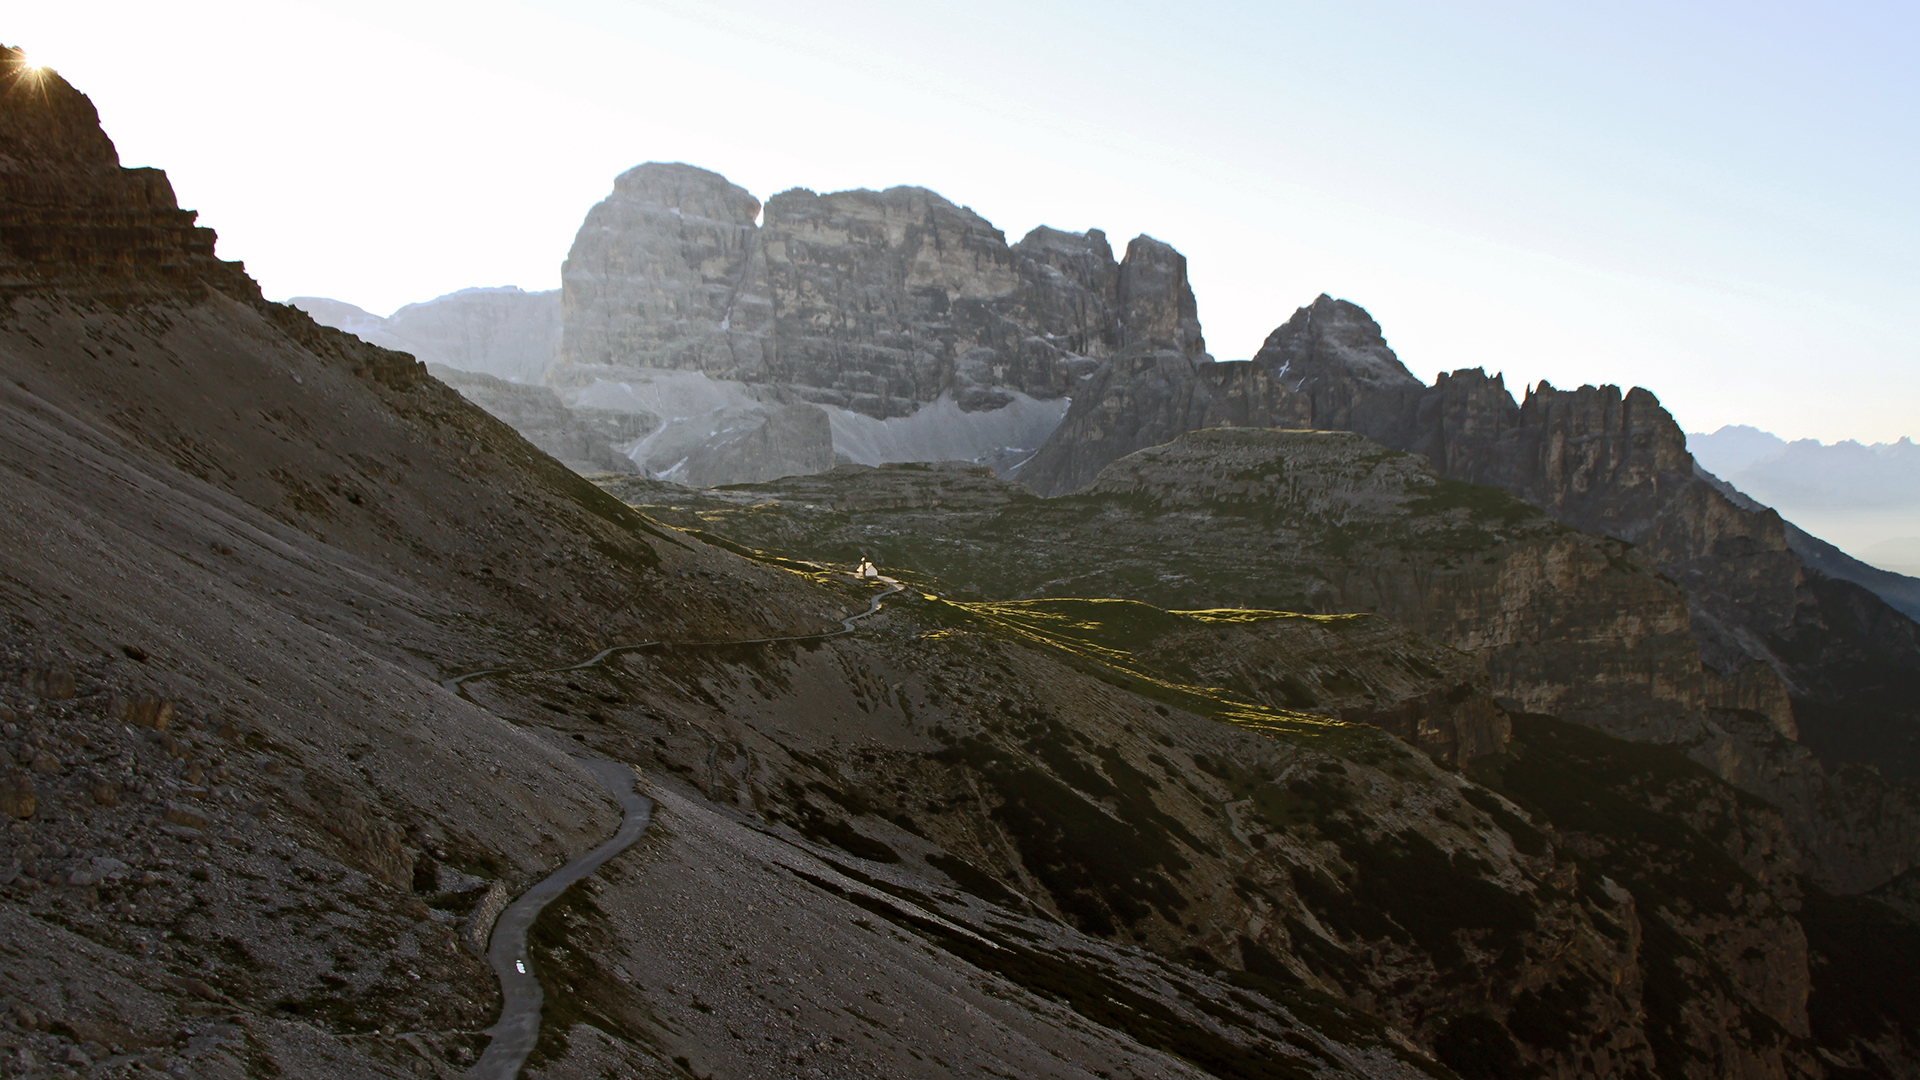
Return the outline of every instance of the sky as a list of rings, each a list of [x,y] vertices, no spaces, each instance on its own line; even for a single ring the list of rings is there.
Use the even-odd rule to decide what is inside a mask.
[[[379,313],[468,286],[554,288],[575,229],[619,172],[643,161],[684,161],[718,171],[763,198],[782,190],[923,185],[977,211],[1016,240],[1033,226],[1105,229],[1117,247],[1145,232],[1185,253],[1211,353],[1246,359],[1291,312],[1323,292],[1363,305],[1416,376],[1474,366],[1505,373],[1508,387],[1613,383],[1651,388],[1689,432],[1748,423],[1790,439],[1885,441],[1920,435],[1920,12],[1916,3],[1393,3],[879,2],[875,0],[705,0],[413,3],[403,0],[75,0],[10,6],[0,34],[92,96],[125,164],[158,166],[271,296],[328,295]]]

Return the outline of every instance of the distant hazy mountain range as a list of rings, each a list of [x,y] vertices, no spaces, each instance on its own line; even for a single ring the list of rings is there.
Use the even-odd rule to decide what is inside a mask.
[[[1851,440],[1828,445],[1809,439],[1790,442],[1751,426],[1735,424],[1709,434],[1689,433],[1686,444],[1700,466],[1755,500],[1777,509],[1784,517],[1872,565],[1906,575],[1920,575],[1920,448],[1910,439],[1867,445]]]
[[[350,303],[322,297],[298,296],[287,301],[324,324],[344,330],[371,343],[415,355],[418,359],[515,382],[539,384],[557,355],[560,339],[560,296],[557,290],[531,292],[508,286],[469,288],[401,308],[384,318]]]

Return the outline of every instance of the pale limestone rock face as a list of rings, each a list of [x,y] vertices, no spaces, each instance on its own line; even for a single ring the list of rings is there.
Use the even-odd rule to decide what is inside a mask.
[[[799,188],[772,197],[767,210],[768,270],[774,292],[780,352],[778,375],[805,398],[882,418],[908,415],[920,404],[931,401],[955,381],[956,363],[974,350],[991,318],[987,305],[1015,291],[1019,283],[1004,236],[987,221],[925,189],[900,187],[881,192],[853,191],[821,195]],[[969,382],[994,380],[997,356],[969,356]]]
[[[616,179],[614,192],[588,213],[561,272],[565,331],[562,352],[564,363],[700,370],[716,378],[766,381],[771,349],[767,339],[772,313],[766,290],[765,263],[755,222],[761,206],[753,196],[715,173],[681,164],[648,163],[630,170]]]
[[[1170,246],[1143,234],[1129,244],[1127,257],[1120,269],[1117,285],[1120,343],[1125,349],[1169,351],[1185,355],[1205,354],[1205,346],[1197,313],[1197,306],[1188,280],[1186,259]]]
[[[912,460],[933,453],[1008,469],[1030,458],[1062,416],[1068,398],[1106,359],[1118,355],[1205,356],[1184,258],[1149,236],[1137,238],[1121,262],[1099,229],[1077,234],[1041,226],[1014,246],[985,218],[924,188],[819,193],[797,188],[772,196],[759,226],[754,198],[719,175],[683,165],[646,164],[625,173],[583,224],[564,272],[565,344],[550,381],[565,392],[584,393],[596,382],[653,381],[652,371],[683,370],[739,385],[754,418],[729,410],[713,436],[764,420],[763,406],[811,402],[832,417],[826,452],[802,455],[831,464],[834,453],[858,461]],[[685,431],[664,430],[655,442],[676,444]],[[703,421],[689,412],[690,431]]]
[[[1107,363],[1076,393],[1073,407],[1018,479],[1045,495],[1057,495],[1085,488],[1107,464],[1137,450],[1165,443],[1187,431],[1220,426],[1351,430],[1392,446],[1402,446],[1391,434],[1406,423],[1425,389],[1388,347],[1377,323],[1356,304],[1322,295],[1271,333],[1254,360],[1202,364],[1178,359],[1186,342],[1198,340],[1198,321],[1171,317],[1190,290],[1186,287],[1184,258],[1144,236],[1130,248],[1128,264],[1141,266],[1128,290],[1129,325],[1145,337],[1146,358]]]
[[[1205,350],[1183,256],[1148,236],[1131,242],[1126,260],[1117,264],[1103,232],[1077,234],[1041,227],[1012,247],[986,219],[923,188],[817,194],[803,190],[784,192],[769,201],[765,233],[779,353],[778,376],[804,398],[884,420],[908,415],[947,393],[967,413],[1001,409],[1020,394],[1039,399],[1060,399],[1106,358],[1125,350],[1202,355]]]

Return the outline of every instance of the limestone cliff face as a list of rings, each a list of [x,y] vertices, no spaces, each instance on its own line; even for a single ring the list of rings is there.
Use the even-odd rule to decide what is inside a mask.
[[[1117,299],[1120,347],[1126,351],[1151,350],[1198,356],[1206,353],[1194,297],[1188,282],[1186,259],[1170,246],[1144,235],[1130,242],[1126,259],[1120,268]]]
[[[0,49],[0,94],[9,99],[0,131],[0,297],[54,286],[113,300],[171,291],[214,289],[238,299],[259,299],[259,291],[239,263],[216,259],[214,231],[194,225],[197,213],[179,208],[168,178],[158,169],[123,169],[90,101],[50,70],[24,68],[18,49]]]
[[[826,193],[794,188],[771,197],[760,225],[757,200],[716,174],[683,165],[646,164],[620,176],[613,194],[588,214],[563,272],[564,341],[558,383],[574,385],[601,367],[694,369],[716,379],[767,384],[796,399],[883,420],[906,416],[946,395],[967,412],[998,409],[1020,396],[1057,400],[1109,356],[1157,352],[1201,356],[1205,347],[1182,255],[1151,237],[1136,237],[1120,262],[1099,230],[1076,234],[1042,227],[1012,246],[985,218],[926,189],[910,187]]]
[[[1300,309],[1268,337],[1250,365],[1268,369],[1290,389],[1312,401],[1312,428],[1357,431],[1373,439],[1375,431],[1395,421],[1410,397],[1423,388],[1386,344],[1379,325],[1359,306],[1321,294],[1313,304]]]
[[[1129,451],[1162,442],[1199,419],[1184,404],[1216,385],[1281,384],[1276,392],[1247,395],[1245,415],[1216,423],[1350,430],[1390,447],[1419,453],[1445,477],[1504,488],[1577,528],[1629,541],[1649,562],[1688,588],[1694,632],[1704,658],[1718,673],[1717,704],[1767,711],[1781,732],[1797,734],[1832,760],[1868,761],[1902,775],[1920,776],[1920,741],[1898,732],[1920,729],[1920,707],[1901,704],[1920,697],[1920,649],[1898,615],[1862,589],[1805,567],[1778,515],[1758,505],[1741,505],[1696,473],[1682,431],[1649,391],[1607,386],[1560,390],[1542,382],[1516,403],[1499,376],[1463,369],[1423,386],[1399,363],[1371,318],[1353,304],[1322,296],[1275,331],[1252,362],[1143,370],[1112,363],[1091,380],[1049,442],[1019,477],[1044,495],[1084,488],[1097,468]],[[1757,661],[1773,671],[1777,681],[1752,668]]]
[[[1045,495],[1085,489],[1110,462],[1140,449],[1171,441],[1184,432],[1217,427],[1311,428],[1311,400],[1292,393],[1270,368],[1242,363],[1213,363],[1201,358],[1160,351],[1112,360],[1077,395],[1061,425],[1038,453],[1012,476]]]
[[[1786,524],[1769,508],[1737,503],[1696,472],[1681,430],[1650,391],[1607,386],[1562,390],[1541,383],[1516,404],[1498,378],[1471,369],[1442,376],[1413,399],[1417,404],[1374,414],[1366,432],[1379,442],[1425,455],[1446,476],[1503,487],[1577,528],[1624,539],[1689,591],[1694,632],[1704,658],[1722,676],[1722,703],[1770,712],[1779,730],[1806,743],[1830,763],[1867,762],[1895,777],[1920,777],[1920,627],[1860,587],[1810,569],[1792,548]],[[1302,387],[1314,396],[1317,416],[1328,391]],[[1752,667],[1762,662],[1778,677],[1778,686]]]
[[[1792,548],[1789,527],[1771,510],[1727,494],[1695,470],[1680,429],[1651,393],[1608,386],[1560,390],[1542,383],[1516,402],[1499,377],[1470,369],[1440,376],[1432,387],[1423,386],[1400,366],[1374,322],[1355,306],[1323,296],[1275,331],[1254,361],[1141,371],[1113,363],[1096,375],[1021,479],[1046,494],[1083,488],[1093,471],[1127,451],[1171,438],[1184,404],[1214,384],[1281,383],[1276,393],[1246,397],[1253,406],[1235,425],[1340,428],[1427,458],[1443,477],[1502,487],[1571,526],[1633,543],[1636,556],[1686,588],[1692,635],[1705,668],[1680,680],[1696,687],[1680,697],[1723,714],[1654,712],[1627,735],[1690,745],[1695,756],[1755,793],[1777,800],[1800,836],[1811,868],[1822,880],[1862,889],[1907,865],[1913,854],[1896,836],[1920,811],[1920,795],[1903,784],[1867,779],[1841,784],[1832,768],[1865,763],[1902,782],[1920,776],[1920,627],[1860,587],[1807,568]],[[1767,749],[1777,736],[1798,740],[1819,759]],[[1737,717],[1764,715],[1759,729]],[[1498,679],[1503,661],[1488,659]]]
[[[996,383],[1046,391],[1053,372],[1029,370],[1031,358],[1014,349],[1005,355],[988,344],[1002,327],[988,305],[1020,287],[1013,256],[1002,234],[981,217],[922,188],[897,187],[883,192],[855,191],[818,195],[802,188],[783,192],[769,201],[766,238],[779,344],[778,380],[795,386],[802,397],[882,418],[907,415],[965,379],[964,391],[984,391]]]
[[[1272,333],[1254,361],[1215,363],[1200,355],[1184,360],[1159,354],[1106,364],[1076,394],[1071,408],[1048,442],[1016,476],[1022,483],[1047,496],[1085,489],[1108,463],[1137,450],[1167,442],[1183,432],[1210,427],[1314,428],[1358,431],[1371,437],[1376,429],[1391,423],[1422,388],[1386,346],[1376,323],[1359,307],[1324,295]]]
[[[589,212],[562,267],[562,364],[703,370],[717,378],[765,382],[769,374],[771,314],[764,257],[755,226],[761,205],[752,195],[715,173],[682,164],[648,164],[618,176],[613,192]]]

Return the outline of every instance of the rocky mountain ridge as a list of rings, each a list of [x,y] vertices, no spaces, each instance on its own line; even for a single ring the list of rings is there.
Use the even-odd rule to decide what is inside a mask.
[[[617,177],[613,194],[589,212],[563,270],[564,337],[560,382],[572,381],[568,366],[695,369],[715,378],[789,387],[797,398],[885,420],[906,415],[948,393],[968,412],[1003,407],[1011,390],[1041,399],[1059,398],[1100,360],[1125,351],[1161,350],[1202,356],[1204,347],[1182,256],[1149,236],[1136,238],[1118,263],[1103,233],[1072,234],[1042,227],[1013,246],[984,219],[924,188],[818,194],[799,187],[773,196],[765,206],[722,176],[686,165],[649,163]]]
[[[1150,236],[1136,237],[1117,261],[1104,233],[1037,228],[1015,245],[975,213],[920,187],[818,194],[798,187],[761,202],[720,175],[683,164],[648,163],[618,176],[612,193],[587,214],[564,267],[561,295],[477,288],[403,308],[387,320],[324,297],[291,300],[324,323],[448,367],[554,387],[564,406],[651,414],[658,425],[649,445],[620,447],[649,472],[699,486],[824,470],[838,457],[865,462],[960,457],[1006,469],[1029,457],[1058,423],[1072,387],[1108,357],[1205,357],[1205,348],[1183,256]]]
[[[1690,628],[1688,595],[1621,542],[1567,529],[1545,513],[1496,489],[1439,479],[1419,456],[1395,453],[1350,433],[1217,428],[1193,433],[1115,461],[1085,493],[1040,500],[1012,483],[957,466],[858,468],[699,495],[641,481],[607,481],[608,488],[652,515],[790,557],[880,560],[898,574],[923,574],[962,598],[1115,597],[1158,605],[1376,613],[1479,658],[1508,707],[1561,716],[1629,739],[1675,744],[1731,782],[1779,807],[1799,839],[1806,872],[1827,886],[1855,892],[1881,885],[1919,860],[1920,791],[1864,770],[1822,765],[1798,739],[1789,689],[1757,660],[1728,676],[1705,664]],[[1313,712],[1317,695],[1303,691],[1283,704]]]
[[[1777,1076],[1899,1071],[1916,1058],[1896,966],[1916,931],[1876,901],[1832,897],[1798,878],[1793,836],[1778,816],[1665,747],[1638,746],[1551,719],[1495,713],[1477,662],[1375,619],[1149,613],[1142,604],[964,602],[910,590],[846,633],[873,588],[848,575],[660,523],[595,490],[417,364],[259,299],[234,267],[102,226],[151,209],[114,178],[111,150],[81,94],[0,55],[0,170],[35,198],[0,205],[11,292],[0,316],[0,584],[0,731],[17,767],[5,774],[0,1038],[17,1066],[236,1075],[458,1076],[474,1056],[493,985],[466,955],[501,900],[605,837],[617,815],[576,755],[628,762],[658,805],[656,826],[535,924],[531,962],[550,1003],[527,1075],[1126,1076]],[[1379,705],[1433,756],[1377,727],[1281,708],[1291,680],[1335,709]],[[70,258],[6,240],[72,221]],[[1453,535],[1485,532],[1469,507],[1442,512]]]
[[[792,188],[765,204],[717,174],[682,164],[649,163],[620,175],[612,194],[589,212],[563,270],[564,329],[561,360],[548,377],[562,392],[588,396],[598,387],[655,380],[661,372],[688,372],[719,383],[751,385],[767,404],[744,401],[726,407],[720,425],[750,424],[770,407],[813,405],[828,413],[830,444],[811,452],[830,463],[835,453],[868,463],[956,455],[1005,468],[1030,455],[1057,423],[1071,389],[1107,357],[1159,354],[1202,357],[1205,348],[1182,256],[1145,235],[1132,241],[1119,261],[1100,230],[1077,234],[1041,227],[1013,245],[983,218],[923,188],[821,193]],[[766,479],[805,467],[801,452],[748,479]],[[704,427],[682,440],[698,443]]]
[[[319,323],[349,332],[372,344],[414,355],[424,362],[523,384],[540,385],[558,356],[560,339],[560,298],[558,290],[528,292],[512,286],[467,288],[426,301],[405,305],[384,318],[347,303],[322,297],[294,296],[285,302],[308,313]]]
[[[1499,378],[1474,369],[1442,375],[1428,388],[1400,367],[1373,320],[1355,305],[1323,296],[1275,331],[1253,361],[1217,365],[1205,376],[1172,381],[1115,367],[1096,375],[1055,434],[1019,477],[1045,494],[1083,488],[1105,461],[1165,438],[1159,407],[1200,385],[1225,384],[1227,397],[1262,404],[1249,422],[1257,426],[1305,426],[1356,432],[1384,446],[1419,453],[1447,478],[1502,487],[1575,527],[1629,541],[1654,565],[1688,588],[1695,636],[1708,663],[1729,673],[1758,658],[1773,668],[1792,691],[1800,738],[1831,763],[1865,762],[1900,777],[1920,776],[1920,714],[1909,702],[1920,699],[1920,650],[1910,644],[1919,628],[1866,589],[1812,569],[1787,541],[1787,525],[1773,511],[1739,505],[1696,473],[1680,429],[1649,391],[1588,386],[1566,392],[1541,383],[1516,403]]]

